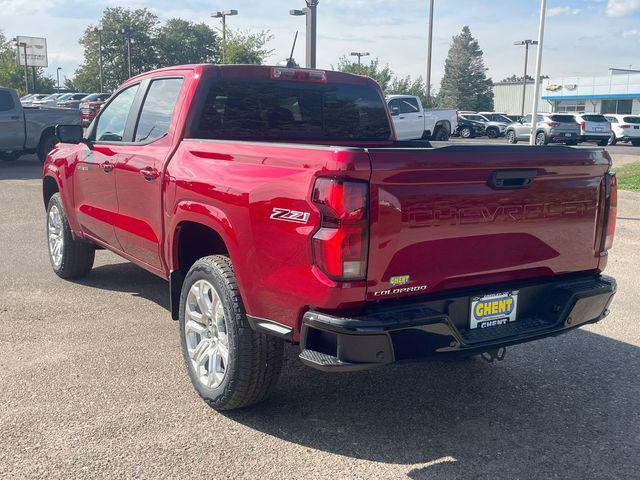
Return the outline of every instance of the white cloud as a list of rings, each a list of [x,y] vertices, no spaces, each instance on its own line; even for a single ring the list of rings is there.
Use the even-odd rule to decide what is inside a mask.
[[[551,17],[561,15],[568,15],[570,14],[575,15],[579,13],[581,9],[573,8],[572,8],[568,6],[557,6],[559,7],[555,7],[548,9],[547,14]]]
[[[636,29],[631,29],[633,30],[628,30],[623,32],[622,35],[624,37],[640,37],[640,30]]]
[[[608,0],[606,12],[608,16],[616,17],[623,16],[633,13],[640,10],[640,0]]]

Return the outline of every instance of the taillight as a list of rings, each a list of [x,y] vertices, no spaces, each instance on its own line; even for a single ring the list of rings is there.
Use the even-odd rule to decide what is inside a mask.
[[[619,128],[625,129],[627,128],[631,128],[631,126],[629,125],[619,125]]]
[[[551,121],[547,122],[546,122],[549,127],[556,127],[560,125],[560,123]]]
[[[587,129],[586,128],[586,122],[584,121],[580,122],[579,121],[580,128],[583,130]]]
[[[603,231],[603,238],[601,252],[604,253],[612,247],[615,232],[617,212],[617,181],[615,173],[607,173],[605,176],[605,213],[604,217],[606,222]]]
[[[368,211],[368,183],[350,180],[323,178],[318,178],[315,183],[312,195],[312,201],[318,208],[321,214],[321,227],[314,235],[312,241],[313,258],[316,266],[330,278],[334,280],[349,281],[364,280],[366,276],[369,236]]]

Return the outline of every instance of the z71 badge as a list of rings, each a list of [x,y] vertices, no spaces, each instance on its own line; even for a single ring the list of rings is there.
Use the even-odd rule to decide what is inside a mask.
[[[287,209],[279,208],[273,208],[270,218],[276,220],[286,221],[291,222],[305,224],[307,223],[310,215],[311,214],[307,212],[295,211]]]

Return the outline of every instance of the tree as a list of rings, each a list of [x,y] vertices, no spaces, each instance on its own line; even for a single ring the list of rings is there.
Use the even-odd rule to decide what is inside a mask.
[[[383,67],[380,66],[379,58],[374,59],[368,64],[360,64],[351,61],[345,56],[341,56],[338,62],[337,70],[343,72],[351,73],[368,76],[377,82],[385,93],[387,93],[393,76],[390,68],[388,64]]]
[[[104,91],[109,91],[114,89],[129,77],[128,68],[127,35],[131,38],[131,64],[132,75],[156,68],[158,64],[155,46],[155,39],[158,28],[158,18],[152,12],[145,8],[132,10],[119,7],[105,9],[97,27],[101,29]],[[73,80],[73,85],[81,91],[99,91],[99,66],[98,33],[95,25],[88,25],[79,43],[84,47],[84,61],[76,70]]]
[[[220,43],[217,33],[207,25],[203,23],[196,24],[182,19],[175,18],[169,20],[159,28],[156,40],[157,60],[160,67],[175,65],[197,63],[217,63],[220,57]]]
[[[16,89],[19,96],[25,95],[25,71],[23,66],[19,66],[17,62],[17,51],[13,42],[7,39],[0,29],[0,86],[12,88]],[[36,68],[36,92],[52,92],[55,84],[54,80],[50,76],[45,76],[43,68]],[[29,69],[28,75],[29,87],[29,91],[33,92],[31,67]]]
[[[518,76],[514,74],[510,76],[503,79],[501,83],[522,83],[523,79],[523,76]],[[534,78],[531,76],[527,74],[527,82],[533,82]],[[549,76],[545,75],[541,75],[541,80],[543,80],[549,78]]]
[[[413,80],[411,76],[409,76],[402,78],[394,77],[388,89],[384,94],[391,95],[400,94],[418,96],[425,108],[429,108],[433,105],[429,105],[426,98],[426,85],[424,79],[420,76]]]
[[[455,108],[463,110],[486,111],[492,111],[494,105],[491,79],[486,76],[487,69],[484,64],[483,53],[477,41],[472,35],[468,26],[464,26],[461,33],[453,37],[445,64],[445,71],[438,97],[438,105],[443,108]]]
[[[267,49],[266,44],[273,39],[273,35],[268,31],[264,30],[256,33],[251,33],[239,30],[230,30],[228,29],[226,33],[225,56],[224,63],[229,64],[263,64],[267,57],[273,53],[273,49]]]

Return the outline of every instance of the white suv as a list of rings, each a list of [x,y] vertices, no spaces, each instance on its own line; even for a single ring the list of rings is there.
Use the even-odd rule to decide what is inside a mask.
[[[640,146],[640,115],[635,115],[608,114],[604,117],[610,122],[612,133],[609,143],[610,145],[614,145],[619,141],[630,142],[635,146]]]
[[[586,113],[581,114],[574,114],[576,121],[580,126],[581,131],[580,134],[582,142],[595,142],[600,146],[606,146],[610,140],[612,133],[611,127],[608,120],[602,114]]]

